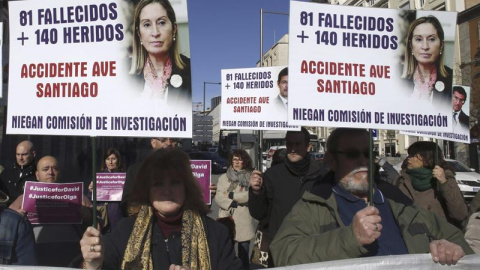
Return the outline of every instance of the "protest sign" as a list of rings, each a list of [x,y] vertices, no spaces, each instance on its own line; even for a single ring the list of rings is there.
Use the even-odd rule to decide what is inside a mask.
[[[209,160],[191,160],[191,166],[194,177],[196,178],[200,185],[204,198],[205,202],[210,205],[211,204],[211,200],[210,189],[209,189],[211,182],[211,161]]]
[[[296,90],[289,96],[288,123],[294,125],[373,128],[380,129],[452,132],[451,98],[453,54],[456,26],[456,12],[417,11],[318,4],[292,1],[290,7],[289,62],[290,88]],[[425,47],[420,46],[422,42],[430,44]]]
[[[7,134],[26,134],[95,136],[192,137],[191,83],[187,15],[178,16],[184,21],[177,21],[177,30],[164,33],[169,38],[150,35],[153,23],[138,25],[139,18],[134,18],[134,6],[127,0],[81,0],[75,1],[46,0],[42,1],[16,1],[9,3],[10,30],[11,34],[7,128]],[[186,9],[186,0],[175,2],[174,9],[179,6]],[[135,19],[137,25],[135,30],[132,23]],[[177,12],[187,14],[185,9]],[[161,63],[160,58],[169,60]],[[151,21],[159,18],[147,18]],[[166,54],[173,56],[162,58]]]
[[[287,124],[288,88],[288,68],[284,66],[269,67],[221,70],[222,82],[222,102],[220,122],[221,129],[274,130],[298,130],[299,126],[291,126]]]
[[[97,196],[96,197],[97,201],[121,201],[123,192],[124,185],[125,183],[126,173],[96,173]]]
[[[452,103],[453,125],[453,132],[432,132],[410,131],[400,131],[400,134],[415,136],[420,136],[464,143],[470,144],[470,130],[469,125],[470,105],[470,87],[466,86],[460,86],[454,85],[453,88]]]
[[[82,207],[83,191],[83,183],[48,183],[27,181],[25,184],[22,207],[27,213],[27,217],[32,224],[81,224],[80,208]]]

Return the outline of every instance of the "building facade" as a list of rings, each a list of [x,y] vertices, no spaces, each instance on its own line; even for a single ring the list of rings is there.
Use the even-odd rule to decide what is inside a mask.
[[[218,106],[220,103],[221,105],[221,96],[218,96],[211,98],[211,107],[210,107],[212,111],[216,106]]]
[[[199,114],[193,114],[192,142],[195,144],[211,144],[212,140],[212,136],[213,118],[211,115],[205,114],[206,115],[202,114],[197,113]]]
[[[461,49],[459,55],[459,75],[460,84],[470,86],[470,95],[471,100],[470,105],[470,126],[471,144],[467,146],[467,151],[470,161],[470,167],[474,168],[479,172],[479,161],[480,149],[479,145],[480,129],[478,121],[480,117],[480,0],[472,1],[465,1],[465,10],[458,14],[458,33],[459,44]]]

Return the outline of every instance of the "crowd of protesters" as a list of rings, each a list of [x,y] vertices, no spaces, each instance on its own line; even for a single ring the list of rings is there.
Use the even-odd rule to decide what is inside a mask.
[[[480,194],[476,196],[468,209],[455,180],[455,171],[444,161],[442,152],[434,142],[417,142],[411,145],[400,172],[387,170],[391,175],[383,176],[378,173],[380,166],[392,166],[381,159],[376,162],[373,202],[369,201],[368,178],[369,162],[368,133],[362,129],[337,128],[328,138],[324,164],[317,163],[309,154],[309,132],[304,127],[299,131],[288,131],[286,135],[286,149],[277,151],[271,167],[262,173],[254,168],[251,158],[245,150],[235,149],[230,156],[227,172],[219,177],[218,188],[213,182],[210,188],[211,196],[219,207],[218,221],[209,218],[210,207],[205,203],[200,186],[193,176],[188,156],[178,145],[178,140],[171,138],[151,138],[152,151],[141,163],[125,164],[117,149],[111,148],[105,150],[98,172],[126,172],[126,178],[122,200],[118,202],[97,202],[98,228],[91,227],[93,216],[91,196],[93,181],[82,200],[81,212],[82,224],[31,224],[23,207],[23,189],[27,181],[50,183],[61,183],[61,170],[57,158],[47,155],[38,159],[33,143],[24,140],[17,145],[15,165],[6,167],[0,175],[0,227],[2,231],[0,243],[10,243],[0,250],[0,264],[58,266],[91,269],[125,269],[138,268],[161,269],[256,269],[359,257],[423,253],[430,253],[434,262],[450,265],[456,263],[465,255],[480,252]],[[253,250],[249,249],[253,239]]]

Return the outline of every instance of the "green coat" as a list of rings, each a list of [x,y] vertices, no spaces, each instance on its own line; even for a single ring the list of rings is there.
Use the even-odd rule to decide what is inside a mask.
[[[337,210],[337,203],[332,191],[326,199],[308,192],[305,192],[301,200],[299,200],[284,220],[271,245],[271,251],[275,266],[280,266],[301,264],[343,259],[358,258],[368,250],[359,245],[354,234],[352,226],[345,226],[342,221]],[[466,254],[474,254],[464,238],[462,232],[445,220],[429,212],[414,204],[408,206],[404,204],[396,202],[391,199],[387,199],[410,254],[423,253],[429,253],[429,246],[430,240],[445,239],[461,246]]]
[[[468,209],[461,192],[455,179],[455,176],[453,172],[449,170],[445,170],[445,176],[447,180],[446,182],[442,184],[438,183],[438,194],[433,187],[422,192],[414,189],[410,177],[403,169],[394,183],[402,192],[416,203],[423,208],[440,216],[448,220],[453,224],[461,224],[468,216]]]

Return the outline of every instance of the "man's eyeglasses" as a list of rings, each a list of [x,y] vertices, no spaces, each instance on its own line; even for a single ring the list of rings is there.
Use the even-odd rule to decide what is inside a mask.
[[[352,159],[357,159],[361,157],[362,154],[365,158],[369,158],[370,156],[370,154],[368,150],[364,151],[356,150],[351,149],[353,150],[343,151],[336,151],[333,153],[344,154],[347,158]]]

